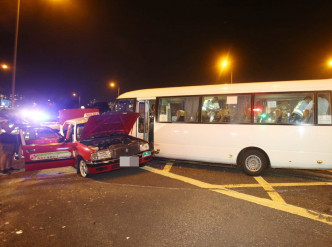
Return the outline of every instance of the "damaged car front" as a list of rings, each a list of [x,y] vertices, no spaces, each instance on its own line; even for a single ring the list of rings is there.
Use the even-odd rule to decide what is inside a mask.
[[[133,167],[141,165],[151,160],[152,156],[148,142],[144,140],[128,135],[137,119],[138,115],[137,113],[114,113],[90,117],[86,123],[79,123],[72,131],[76,133],[77,143],[77,168],[78,172],[81,176],[86,177],[90,174],[106,172],[124,167]]]

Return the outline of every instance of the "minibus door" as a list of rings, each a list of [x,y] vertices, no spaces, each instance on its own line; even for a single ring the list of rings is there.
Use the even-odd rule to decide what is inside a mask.
[[[155,100],[140,100],[138,101],[137,102],[137,107],[139,115],[136,126],[137,126],[137,137],[145,140],[149,142],[153,149],[153,130],[155,118]]]

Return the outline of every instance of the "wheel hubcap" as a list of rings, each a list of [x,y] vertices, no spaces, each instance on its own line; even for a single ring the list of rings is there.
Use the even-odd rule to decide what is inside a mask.
[[[87,169],[86,163],[82,160],[80,162],[80,172],[83,177],[86,177],[87,175],[88,170]]]
[[[251,155],[247,157],[245,161],[245,165],[247,169],[251,171],[255,171],[259,170],[262,166],[262,162],[260,158],[258,156],[254,155]]]

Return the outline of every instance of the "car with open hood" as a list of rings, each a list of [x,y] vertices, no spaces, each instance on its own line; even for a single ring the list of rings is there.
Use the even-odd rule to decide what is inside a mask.
[[[78,172],[82,177],[86,177],[91,174],[96,174],[118,169],[122,167],[130,167],[142,165],[152,159],[152,154],[150,150],[149,143],[141,139],[131,136],[130,132],[138,116],[138,113],[111,113],[107,114],[92,116],[88,118],[84,117],[65,121],[61,129],[60,136],[50,135],[50,139],[38,140],[38,135],[33,142],[27,139],[27,132],[21,134],[22,147],[26,164],[26,170],[33,170],[51,168],[65,166],[76,166]]]

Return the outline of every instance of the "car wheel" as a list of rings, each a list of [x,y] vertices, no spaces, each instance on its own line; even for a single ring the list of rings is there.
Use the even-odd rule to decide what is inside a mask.
[[[258,176],[262,175],[267,168],[268,166],[268,162],[267,158],[264,153],[258,150],[246,150],[241,156],[239,162],[239,164],[243,172],[248,175],[253,176]]]
[[[78,162],[78,170],[80,175],[85,178],[89,176],[88,168],[86,164],[85,160],[81,159]]]

